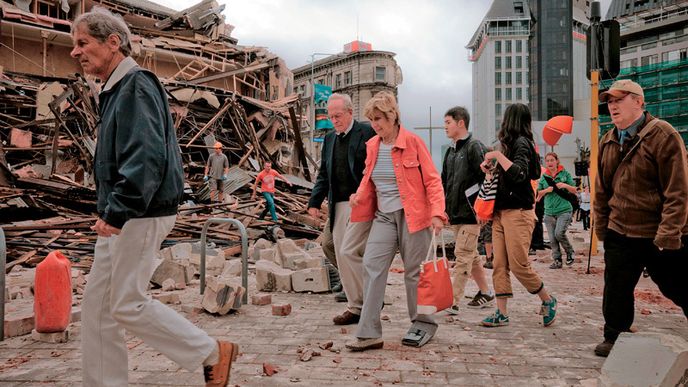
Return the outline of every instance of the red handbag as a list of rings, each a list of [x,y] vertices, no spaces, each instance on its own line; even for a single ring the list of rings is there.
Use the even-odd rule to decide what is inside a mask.
[[[474,210],[477,220],[485,222],[493,219],[495,201],[497,192],[498,182],[498,175],[496,171],[490,176],[486,176],[481,186],[476,200],[474,206]]]
[[[442,241],[442,251],[443,257],[439,258],[437,257],[435,236],[433,231],[433,238],[426,259],[421,265],[420,275],[417,292],[417,313],[429,315],[447,309],[453,305],[453,292],[448,263],[443,240]]]

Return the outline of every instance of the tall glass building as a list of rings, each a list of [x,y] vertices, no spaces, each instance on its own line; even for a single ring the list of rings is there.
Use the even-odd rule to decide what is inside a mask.
[[[533,21],[529,40],[530,62],[530,106],[534,121],[545,121],[556,115],[573,115],[574,100],[587,98],[589,88],[585,76],[585,44],[585,35],[588,25],[589,1],[575,0],[529,0],[529,6]]]

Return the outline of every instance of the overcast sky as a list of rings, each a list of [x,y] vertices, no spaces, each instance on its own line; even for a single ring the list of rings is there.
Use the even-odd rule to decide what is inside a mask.
[[[372,44],[374,50],[392,51],[396,53],[396,60],[402,70],[403,82],[399,88],[399,99],[402,123],[406,128],[427,127],[432,119],[432,126],[442,126],[443,114],[452,106],[463,105],[472,112],[471,67],[466,46],[493,1],[487,0],[343,0],[335,2],[327,0],[216,0],[225,6],[226,22],[236,27],[231,35],[238,39],[240,45],[263,46],[283,58],[291,69],[310,63],[311,53],[340,53],[343,49],[343,45],[358,38]],[[200,2],[196,0],[153,0],[173,9],[181,10]],[[433,137],[433,155],[439,160],[440,144],[447,141],[443,130],[435,130]],[[428,141],[427,130],[417,132]],[[610,0],[603,2],[604,15]],[[432,106],[432,118],[428,112]]]

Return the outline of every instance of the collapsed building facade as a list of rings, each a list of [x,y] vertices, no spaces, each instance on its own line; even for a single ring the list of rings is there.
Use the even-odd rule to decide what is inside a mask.
[[[291,192],[278,192],[276,205],[286,223],[292,222],[291,230],[313,235],[301,215],[305,210],[308,191],[311,187],[313,161],[304,149],[299,129],[303,124],[297,95],[292,94],[293,76],[283,60],[264,48],[241,46],[231,35],[233,27],[224,21],[224,7],[213,0],[205,0],[180,12],[145,0],[3,0],[0,4],[0,226],[4,225],[10,247],[14,236],[38,229],[60,230],[85,228],[92,220],[95,198],[91,174],[98,124],[97,96],[101,85],[94,79],[82,76],[79,63],[69,55],[72,48],[71,20],[98,5],[122,16],[132,31],[132,56],[141,66],[154,72],[166,88],[183,157],[188,197],[197,202],[208,198],[208,187],[202,181],[204,164],[214,142],[221,142],[232,166],[224,193],[235,195],[232,212],[243,217],[245,225],[255,222],[256,202],[248,202],[250,184],[263,162],[269,160],[298,188]],[[16,249],[9,249],[10,259],[24,256],[42,242],[14,239]],[[177,237],[199,236],[198,213],[194,223],[176,226]],[[41,227],[15,223],[22,221],[48,218]],[[37,250],[62,247],[59,240],[52,240]],[[235,241],[238,234],[218,230],[218,237],[231,236]],[[192,203],[188,215],[199,207]]]

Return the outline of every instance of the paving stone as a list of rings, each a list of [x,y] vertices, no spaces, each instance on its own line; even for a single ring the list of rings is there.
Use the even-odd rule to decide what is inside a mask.
[[[550,251],[542,253],[543,262],[531,261],[533,268],[561,302],[557,322],[550,328],[544,329],[537,311],[539,302],[536,297],[527,293],[517,281],[513,280],[514,298],[509,301],[511,325],[499,328],[483,328],[479,321],[492,311],[463,308],[461,314],[446,322],[442,313],[436,316],[440,326],[435,337],[421,349],[403,347],[400,342],[410,324],[406,307],[403,274],[390,271],[385,294],[394,304],[385,306],[383,314],[390,318],[383,322],[384,349],[357,353],[348,352],[343,346],[354,334],[355,326],[342,327],[333,325],[331,318],[344,310],[344,304],[334,302],[332,294],[270,293],[275,304],[290,304],[293,312],[286,318],[272,317],[272,307],[250,307],[222,316],[200,313],[199,280],[192,279],[186,289],[173,291],[181,296],[182,304],[169,305],[215,338],[239,342],[242,354],[233,367],[230,385],[253,386],[275,385],[314,386],[414,386],[418,385],[529,386],[596,386],[605,359],[594,356],[593,349],[602,339],[601,295],[604,269],[601,255],[592,258],[590,274],[585,274],[585,264],[578,263],[560,270],[549,270]],[[13,337],[0,342],[0,385],[23,386],[80,386],[80,322],[70,324],[70,341],[66,343],[34,342],[29,336]],[[132,386],[167,385],[203,386],[201,371],[187,372],[128,332],[126,338],[129,349],[129,381]],[[666,301],[651,301],[647,298],[635,300],[638,307],[634,327],[638,333],[653,332],[688,337],[688,326],[681,310]],[[340,353],[325,351],[305,364],[301,362],[296,351],[300,347],[316,347],[330,340]],[[655,300],[661,299],[656,286],[648,279],[641,278],[637,287]],[[32,301],[19,299],[6,304],[7,313],[15,313],[25,301],[32,311]],[[264,361],[273,364],[281,370],[272,377],[261,376]],[[253,269],[249,278],[249,292],[252,296],[259,293]],[[465,294],[474,294],[478,289],[472,280],[468,282]],[[391,267],[403,268],[400,258],[395,258]],[[650,315],[639,314],[640,309],[652,310]],[[312,248],[307,252],[314,257],[318,248]],[[588,249],[574,243],[575,251]]]

